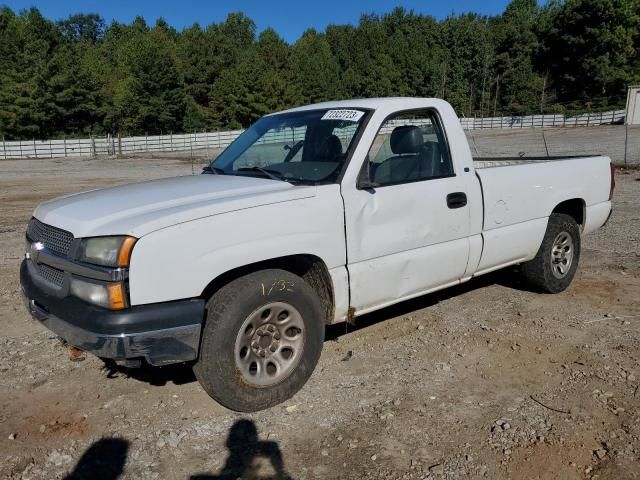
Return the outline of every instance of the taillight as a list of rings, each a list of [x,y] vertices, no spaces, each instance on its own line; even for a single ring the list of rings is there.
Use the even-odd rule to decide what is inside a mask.
[[[611,176],[610,185],[610,191],[609,200],[611,201],[612,199],[615,187],[615,166],[613,162],[611,162],[610,165],[610,172]]]

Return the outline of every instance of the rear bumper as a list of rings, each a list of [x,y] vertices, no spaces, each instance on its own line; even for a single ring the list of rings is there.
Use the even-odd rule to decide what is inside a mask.
[[[40,287],[30,271],[29,264],[30,260],[24,260],[21,266],[20,277],[27,308],[32,317],[73,346],[92,353],[100,357],[120,360],[144,358],[150,365],[163,365],[197,359],[204,311],[204,300],[194,299],[131,307],[117,312],[92,305],[71,296],[60,298],[47,292],[45,288]]]

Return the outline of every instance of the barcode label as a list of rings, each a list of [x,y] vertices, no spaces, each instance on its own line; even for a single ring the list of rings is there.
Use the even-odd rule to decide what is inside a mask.
[[[322,120],[342,120],[356,122],[363,116],[365,112],[357,110],[347,110],[341,109],[339,110],[330,110],[325,113],[321,119]]]

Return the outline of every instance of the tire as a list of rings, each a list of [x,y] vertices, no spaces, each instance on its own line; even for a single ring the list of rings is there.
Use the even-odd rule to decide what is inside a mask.
[[[215,293],[207,302],[207,314],[203,330],[199,357],[194,367],[194,372],[200,384],[211,397],[229,409],[242,412],[253,412],[277,405],[293,396],[309,379],[319,359],[324,341],[325,320],[320,300],[314,290],[298,276],[283,270],[272,269],[255,272],[230,282]]]
[[[536,290],[548,293],[558,293],[564,291],[570,284],[575,274],[579,261],[581,247],[579,227],[574,218],[565,214],[553,213],[549,218],[547,228],[541,245],[535,257],[530,261],[522,264],[522,274],[527,283]]]

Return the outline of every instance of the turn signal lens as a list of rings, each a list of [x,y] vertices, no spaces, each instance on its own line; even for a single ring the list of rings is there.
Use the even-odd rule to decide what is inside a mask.
[[[113,310],[117,310],[126,308],[126,302],[124,289],[122,283],[116,283],[107,285],[108,295],[110,307]]]
[[[136,238],[132,237],[125,237],[119,251],[117,263],[119,267],[125,267],[129,265],[132,250],[137,240]]]

